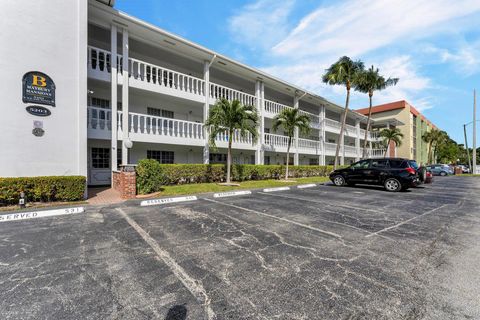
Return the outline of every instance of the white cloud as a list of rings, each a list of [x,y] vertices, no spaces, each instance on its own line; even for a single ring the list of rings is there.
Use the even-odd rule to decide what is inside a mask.
[[[455,1],[447,0],[426,1],[410,0],[359,0],[345,2],[328,7],[320,8],[306,16],[288,36],[273,47],[273,53],[278,55],[303,57],[330,54],[357,56],[384,46],[391,44],[404,38],[418,38],[427,36],[439,30],[447,30],[445,22],[468,15],[480,10],[480,0],[459,0]]]
[[[229,29],[235,40],[248,47],[252,47],[269,48],[279,41],[289,33],[288,24],[288,17],[295,4],[295,0],[276,1],[274,0],[259,0],[240,9],[240,13],[232,17],[229,21]]]
[[[345,94],[345,88],[327,86],[320,81],[326,68],[341,56],[346,55],[356,59],[361,58],[368,66],[372,64],[380,68],[381,73],[388,77],[397,77],[401,80],[397,85],[375,94],[375,104],[390,102],[396,100],[407,100],[419,109],[424,110],[431,108],[436,100],[427,92],[435,86],[420,67],[421,58],[414,53],[422,40],[445,35],[456,37],[455,32],[472,27],[472,22],[464,17],[480,14],[480,0],[388,0],[349,0],[318,8],[301,19],[296,26],[289,25],[289,19],[295,9],[296,1],[256,0],[258,1],[241,9],[241,13],[230,19],[230,30],[236,41],[249,47],[259,49],[261,54],[271,62],[260,69],[306,89],[315,92],[343,106]],[[452,50],[439,49],[434,53],[440,62],[457,64],[462,72],[480,72],[480,41],[472,45],[464,45]],[[354,93],[352,99],[352,108],[365,107],[367,101],[364,95]]]
[[[433,46],[427,47],[426,52],[437,56],[442,63],[451,63],[454,65],[454,69],[457,73],[462,75],[469,76],[474,74],[480,72],[480,40],[470,43],[463,43],[456,48],[450,50]]]

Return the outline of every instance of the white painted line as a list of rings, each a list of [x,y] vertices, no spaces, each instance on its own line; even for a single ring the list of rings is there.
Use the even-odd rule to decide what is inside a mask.
[[[15,213],[0,215],[0,222],[16,221],[20,220],[24,220],[38,218],[55,216],[75,214],[76,213],[81,213],[85,211],[84,207],[74,207],[72,208],[56,209],[40,211],[28,212],[23,212]]]
[[[364,192],[356,191],[355,191],[352,193],[359,194],[364,194]]]
[[[298,222],[285,218],[269,214],[265,212],[262,212],[251,209],[246,208],[231,204],[223,202],[221,202],[211,199],[204,199],[204,200],[235,208],[245,211],[268,217],[277,220],[289,223],[308,229],[324,234],[334,237],[343,241],[343,237],[335,233],[324,230],[305,224]]]
[[[233,196],[246,195],[250,195],[252,192],[248,190],[244,190],[242,191],[238,191],[226,192],[216,193],[213,195],[215,199],[216,198],[229,197]]]
[[[183,197],[168,198],[158,199],[154,199],[141,201],[140,206],[148,206],[157,205],[181,202],[198,200],[196,196],[185,196]]]
[[[297,188],[300,189],[315,187],[317,185],[315,184],[304,184],[302,185],[298,185]]]
[[[405,224],[410,222],[414,220],[424,216],[435,212],[449,205],[447,204],[445,204],[441,206],[428,211],[422,214],[406,220],[397,224],[383,229],[365,236],[366,237],[370,237],[398,227]]]
[[[278,187],[274,188],[269,188],[263,189],[263,192],[270,192],[283,191],[290,190],[290,187]]]
[[[211,306],[211,299],[208,295],[206,290],[202,285],[202,281],[196,279],[189,275],[183,267],[177,263],[167,250],[163,249],[148,233],[121,209],[117,208],[117,210],[123,217],[144,240],[154,251],[159,258],[166,264],[173,273],[198,301],[204,305],[206,316],[207,314],[207,319],[211,320],[216,319],[216,315]]]

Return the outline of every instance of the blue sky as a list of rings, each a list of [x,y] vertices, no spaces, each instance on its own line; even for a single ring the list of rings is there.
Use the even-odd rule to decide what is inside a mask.
[[[330,87],[321,83],[321,76],[325,69],[339,57],[345,55],[364,61],[367,66],[376,65],[385,76],[401,78],[398,85],[374,95],[374,105],[404,99],[415,106],[440,128],[447,131],[452,138],[463,144],[463,124],[472,120],[473,88],[480,90],[480,0],[388,0],[347,0],[343,1],[301,0],[179,0],[175,1],[157,0],[116,0],[116,8],[235,59],[258,68],[317,93],[340,105],[344,105],[344,90],[339,87]],[[365,95],[353,94],[351,108],[367,107],[368,99]]]

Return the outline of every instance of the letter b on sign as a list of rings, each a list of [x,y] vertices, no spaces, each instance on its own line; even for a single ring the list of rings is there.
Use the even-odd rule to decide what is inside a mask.
[[[46,78],[39,75],[32,74],[32,84],[33,86],[42,87],[46,87],[47,85]]]

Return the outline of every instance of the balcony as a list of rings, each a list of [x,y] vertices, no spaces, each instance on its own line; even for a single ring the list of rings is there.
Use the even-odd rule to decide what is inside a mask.
[[[205,80],[178,72],[133,58],[129,58],[128,64],[129,74],[129,86],[145,90],[157,92],[168,95],[180,97],[200,102],[204,102],[205,92]],[[94,47],[88,46],[88,76],[95,79],[109,82],[111,79],[111,55],[108,51]],[[123,85],[122,55],[117,56],[118,83]]]
[[[265,117],[272,118],[273,118],[283,110],[286,109],[292,109],[294,108],[279,103],[268,100],[265,100],[265,108],[264,106],[265,113]],[[310,120],[310,125],[311,127],[316,129],[320,129],[320,120],[319,116],[308,112],[303,110],[299,110],[299,113],[308,116]]]
[[[132,141],[169,144],[197,146],[204,146],[208,137],[205,132],[204,125],[200,123],[176,119],[153,116],[137,113],[129,113],[129,136]],[[92,107],[88,107],[87,122],[88,138],[110,140],[111,138],[111,110],[107,109]],[[249,133],[242,137],[237,130],[233,137],[233,148],[244,149],[256,149],[252,135]],[[228,134],[219,134],[216,139],[217,148],[227,148],[228,144]],[[121,138],[123,133],[122,111],[118,111],[117,125],[118,137]]]
[[[265,151],[276,152],[287,152],[288,142],[288,137],[281,135],[266,133],[264,135],[265,140],[263,148]],[[321,155],[321,143],[318,141],[306,139],[298,139],[298,152],[302,154]],[[291,154],[297,152],[296,145],[295,140],[296,139],[292,138],[290,149]]]

